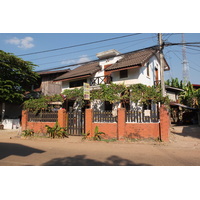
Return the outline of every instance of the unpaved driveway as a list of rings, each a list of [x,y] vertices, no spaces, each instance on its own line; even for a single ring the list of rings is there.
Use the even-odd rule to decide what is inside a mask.
[[[123,142],[121,141],[105,143],[107,142],[82,141],[81,138],[76,136],[64,139],[46,139],[42,138],[24,139],[17,137],[18,133],[17,131],[0,130],[0,166],[27,166],[31,165],[38,166],[110,166],[191,166],[200,165],[200,127],[196,126],[177,126],[171,128],[170,141],[165,143],[163,142],[148,141],[130,142]]]

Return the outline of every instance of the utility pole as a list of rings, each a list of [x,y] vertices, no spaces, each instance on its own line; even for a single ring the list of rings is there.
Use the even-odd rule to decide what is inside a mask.
[[[164,75],[164,68],[163,53],[163,49],[164,47],[162,37],[162,33],[158,33],[158,39],[159,47],[159,51],[160,67],[160,76],[161,86],[161,90],[162,96],[166,96],[165,88]]]

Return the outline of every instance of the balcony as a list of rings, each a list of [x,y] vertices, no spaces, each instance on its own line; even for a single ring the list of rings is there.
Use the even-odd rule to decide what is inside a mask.
[[[110,76],[103,76],[99,77],[95,77],[90,79],[90,86],[96,86],[102,84],[110,84],[112,81],[112,77]]]

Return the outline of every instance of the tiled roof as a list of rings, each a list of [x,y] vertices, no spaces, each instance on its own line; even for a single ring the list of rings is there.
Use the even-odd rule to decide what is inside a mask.
[[[69,72],[58,77],[53,81],[56,81],[70,79],[72,78],[84,76],[91,75],[95,73],[101,69],[99,65],[99,62],[91,62],[93,63],[89,63],[78,67],[73,70],[69,71]]]
[[[108,71],[120,69],[122,68],[134,66],[143,64],[146,61],[154,54],[157,52],[157,51],[158,50],[150,48],[152,49],[146,49],[138,51],[137,51],[124,55],[122,59],[117,62],[106,69],[106,71]]]
[[[122,70],[120,69],[128,68],[134,66],[140,66],[144,64],[146,62],[154,55],[159,56],[157,55],[158,49],[156,48],[149,48],[145,49],[136,51],[123,55],[122,54],[122,59],[119,60],[114,64],[105,69],[105,71]],[[95,73],[101,69],[99,65],[100,60],[94,62],[83,65],[74,69],[67,73],[60,76],[53,81],[55,81],[64,80],[82,77],[86,76],[90,76]],[[169,70],[169,67],[165,59],[164,60],[165,70]]]
[[[54,74],[61,73],[66,73],[70,71],[70,69],[67,69],[63,70],[51,71],[37,72],[39,75]]]

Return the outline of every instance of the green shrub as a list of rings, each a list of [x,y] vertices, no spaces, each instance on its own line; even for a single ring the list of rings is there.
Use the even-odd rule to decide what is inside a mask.
[[[102,140],[102,135],[106,135],[105,134],[104,132],[99,132],[99,130],[98,126],[96,126],[94,132],[93,140],[100,141]]]
[[[35,133],[34,133],[33,129],[26,129],[28,130],[23,130],[22,132],[22,136],[28,137],[28,136],[32,137],[30,136],[34,136]]]
[[[44,126],[47,128],[47,135],[48,133],[50,137],[53,138],[57,137],[60,138],[69,137],[67,136],[67,132],[66,129],[68,128],[60,127],[57,121],[56,124],[52,127],[51,127],[47,125]]]

